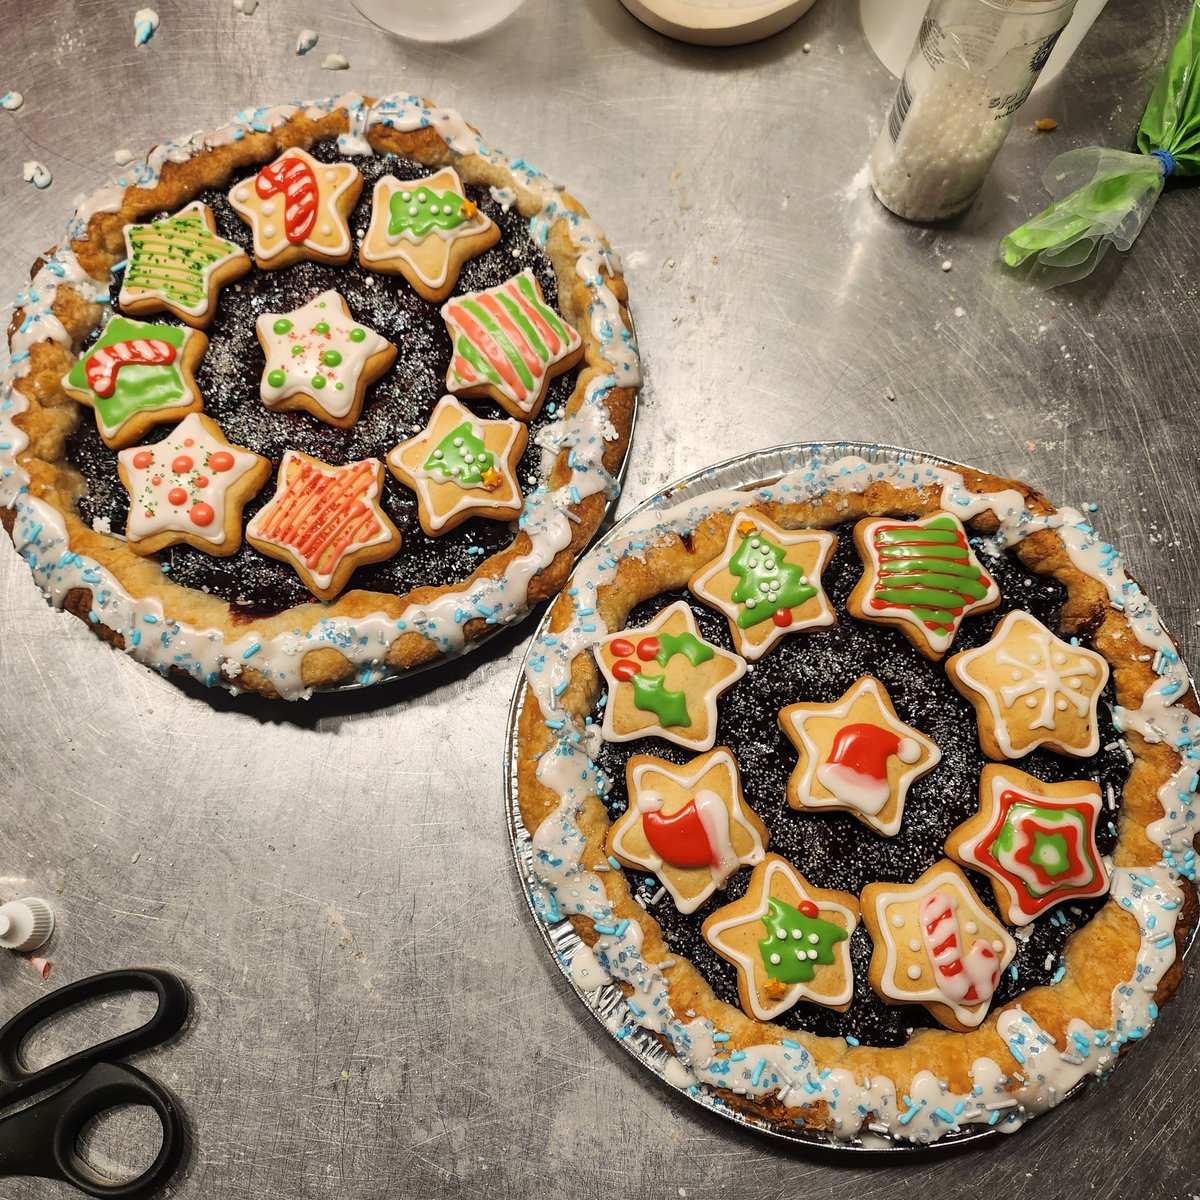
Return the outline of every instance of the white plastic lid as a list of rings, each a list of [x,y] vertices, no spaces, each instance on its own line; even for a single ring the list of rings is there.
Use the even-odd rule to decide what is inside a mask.
[[[768,37],[791,25],[812,7],[814,0],[621,0],[625,7],[642,22],[657,31],[675,39],[701,45],[738,45]]]
[[[38,949],[48,941],[54,929],[54,912],[45,900],[33,896],[0,905],[0,947],[22,953]]]

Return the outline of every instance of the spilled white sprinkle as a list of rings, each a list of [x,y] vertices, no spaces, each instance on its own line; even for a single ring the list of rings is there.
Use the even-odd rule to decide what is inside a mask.
[[[20,92],[14,91],[9,91],[0,97],[0,107],[10,111],[15,111],[21,108],[24,102],[24,97]]]
[[[52,182],[53,177],[49,169],[39,162],[31,160],[25,162],[23,168],[23,178],[40,190],[48,188]]]
[[[119,148],[114,153],[114,160],[117,164],[122,166],[127,165],[132,161],[133,157],[132,152],[125,148]]]
[[[140,47],[145,45],[150,41],[160,24],[160,18],[155,10],[148,8],[142,8],[137,11],[134,17],[134,25],[135,47]]]
[[[317,43],[320,37],[315,30],[307,29],[302,29],[298,37],[296,48],[296,54],[302,56],[307,54]]]
[[[259,0],[233,0],[233,6],[236,11],[244,15],[249,16],[255,12],[259,4]]]
[[[344,70],[349,68],[349,62],[341,53],[331,53],[326,56],[321,65],[321,69],[326,70]]]

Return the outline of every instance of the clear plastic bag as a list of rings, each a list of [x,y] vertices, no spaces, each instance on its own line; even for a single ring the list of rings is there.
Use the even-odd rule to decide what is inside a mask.
[[[1001,240],[1001,256],[1007,265],[1015,268],[1033,260],[1027,274],[1031,282],[1047,288],[1081,279],[1091,273],[1110,247],[1128,250],[1148,218],[1167,179],[1173,174],[1200,175],[1200,0],[1194,3],[1171,55],[1152,92],[1137,135],[1138,153],[1089,147],[1068,152],[1053,160],[1042,178],[1055,200],[1050,206]]]

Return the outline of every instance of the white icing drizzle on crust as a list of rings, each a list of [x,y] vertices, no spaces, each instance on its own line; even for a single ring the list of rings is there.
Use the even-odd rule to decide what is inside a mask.
[[[534,865],[543,882],[534,888],[535,908],[549,925],[573,913],[591,917],[600,936],[591,951],[601,972],[634,989],[619,1017],[666,1037],[676,1053],[662,1070],[670,1083],[690,1091],[711,1086],[756,1099],[773,1094],[792,1108],[825,1103],[835,1138],[851,1139],[864,1130],[926,1144],[970,1126],[985,1125],[1011,1131],[1058,1103],[1087,1076],[1105,1074],[1126,1045],[1145,1038],[1159,1015],[1153,996],[1176,957],[1175,928],[1185,894],[1183,880],[1196,880],[1193,840],[1200,808],[1200,720],[1177,703],[1192,684],[1152,603],[1126,572],[1119,554],[1072,508],[1044,515],[1029,513],[1017,491],[973,494],[956,471],[903,459],[882,463],[816,456],[772,485],[746,492],[715,491],[672,506],[664,499],[579,563],[569,588],[576,609],[566,629],[540,637],[531,650],[525,678],[557,740],[539,759],[537,777],[561,799],[533,835]],[[742,1048],[736,1062],[724,1044],[728,1037],[709,1021],[677,1015],[670,1004],[666,968],[642,958],[642,930],[636,921],[615,921],[600,877],[580,864],[584,840],[576,821],[583,807],[611,785],[587,755],[593,726],[580,730],[558,703],[573,660],[609,632],[596,612],[596,592],[614,579],[618,560],[697,527],[708,516],[765,501],[795,502],[862,490],[882,479],[899,487],[940,488],[940,507],[965,518],[990,510],[1001,524],[992,540],[997,552],[1042,529],[1056,530],[1075,566],[1105,587],[1114,607],[1123,611],[1136,638],[1151,651],[1157,677],[1137,710],[1116,709],[1118,727],[1175,748],[1181,766],[1157,794],[1165,815],[1146,831],[1163,856],[1156,866],[1113,869],[1110,896],[1137,921],[1140,935],[1135,971],[1112,992],[1112,1024],[1097,1030],[1078,1018],[1069,1022],[1067,1044],[1059,1045],[1017,1002],[998,1013],[997,1030],[1010,1049],[1004,1064],[983,1057],[972,1064],[972,1090],[959,1094],[928,1070],[917,1072],[903,1094],[882,1074],[860,1079],[849,1070],[824,1068],[800,1043],[791,1039]]]
[[[540,245],[559,221],[576,254],[575,271],[588,290],[590,326],[607,369],[590,377],[578,410],[544,428],[537,440],[543,451],[543,484],[527,494],[519,525],[532,544],[497,577],[487,576],[453,589],[426,605],[409,607],[400,621],[379,613],[362,618],[325,618],[310,628],[268,637],[251,630],[231,643],[218,631],[164,621],[157,601],[135,600],[102,565],[71,551],[64,519],[54,507],[27,494],[28,474],[16,461],[29,442],[12,420],[29,406],[12,382],[29,371],[29,346],[45,340],[72,347],[71,337],[51,309],[60,284],[69,284],[87,300],[108,303],[107,282],[89,278],[68,246],[54,253],[15,302],[26,314],[12,340],[12,366],[0,381],[0,507],[15,508],[14,542],[51,603],[60,608],[72,588],[92,588],[94,619],[123,636],[127,653],[163,673],[177,667],[205,684],[226,683],[249,665],[266,677],[284,699],[308,698],[300,667],[306,652],[330,646],[342,652],[356,668],[358,682],[369,683],[391,674],[382,659],[391,643],[400,633],[416,631],[448,655],[468,649],[464,627],[472,618],[505,625],[525,616],[530,582],[570,545],[576,505],[593,494],[617,495],[618,487],[601,462],[607,444],[617,438],[606,400],[613,387],[638,387],[641,381],[638,349],[604,274],[620,271],[619,261],[596,224],[562,205],[561,187],[527,163],[490,149],[457,112],[427,105],[417,97],[393,95],[369,104],[352,92],[325,100],[240,111],[229,125],[163,143],[80,205],[68,229],[68,238],[83,237],[92,215],[120,212],[126,187],[153,187],[165,163],[186,161],[198,152],[278,128],[299,113],[315,120],[341,107],[350,112],[350,133],[338,141],[345,154],[372,153],[365,134],[380,126],[408,132],[431,127],[444,140],[454,161],[473,155],[509,170],[520,188],[540,205],[529,226]],[[561,451],[569,452],[570,478],[552,491],[545,480]]]

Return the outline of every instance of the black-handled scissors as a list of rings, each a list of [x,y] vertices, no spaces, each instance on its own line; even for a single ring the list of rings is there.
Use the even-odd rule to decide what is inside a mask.
[[[189,996],[183,981],[169,972],[150,968],[119,970],[92,976],[63,987],[34,1002],[0,1028],[0,1110],[59,1085],[69,1083],[54,1094],[0,1120],[0,1177],[33,1176],[62,1180],[92,1197],[131,1200],[151,1195],[166,1183],[180,1163],[185,1144],[185,1124],[177,1103],[166,1090],[135,1068],[118,1064],[117,1060],[167,1041],[181,1029],[189,1012]],[[145,991],[157,996],[157,1009],[145,1024],[35,1071],[28,1070],[22,1057],[22,1046],[37,1027],[63,1011],[85,1001],[130,991]],[[102,1112],[129,1105],[146,1106],[156,1113],[162,1125],[162,1145],[153,1163],[135,1179],[116,1183],[98,1174],[78,1153],[78,1142],[85,1125]]]

